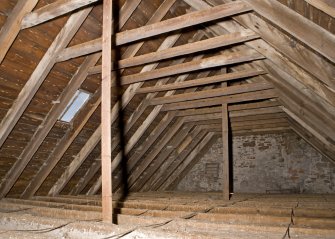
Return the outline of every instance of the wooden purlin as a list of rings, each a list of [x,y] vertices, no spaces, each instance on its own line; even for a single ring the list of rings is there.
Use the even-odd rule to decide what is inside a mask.
[[[326,76],[318,79],[329,86],[332,85],[333,80],[326,80],[333,75],[334,67],[330,66],[325,60],[317,56],[312,52],[297,43],[297,46],[311,56],[304,59],[314,59],[319,58],[319,61],[299,61],[296,56],[300,56],[300,54],[294,54],[294,48],[281,48],[279,44],[277,44],[275,40],[272,40],[268,37],[277,35],[272,33],[267,35],[260,31],[257,31],[258,34],[272,44],[273,44],[274,49],[268,44],[261,40],[247,42],[245,45],[258,51],[263,54],[268,58],[267,62],[271,61],[271,64],[280,66],[283,69],[296,80],[309,80],[303,84],[307,85],[316,91],[310,94],[314,94],[317,98],[317,94],[321,95],[330,103],[332,98],[327,98],[328,96],[332,97],[333,92],[324,93],[328,90],[323,86],[317,87],[318,83],[309,76],[310,71],[315,77],[316,74]],[[244,28],[237,24],[232,24],[228,25],[221,21],[216,29],[219,30],[218,35],[223,34],[226,30],[234,32]],[[197,9],[203,9],[211,6],[204,1],[196,0],[192,1],[188,0],[184,0]],[[324,71],[315,70],[316,68],[309,65],[314,63],[321,64]],[[233,19],[242,24],[238,17],[233,17]],[[284,57],[278,52],[280,51],[288,56],[289,58]],[[290,59],[298,63],[298,66],[292,63]],[[281,41],[284,41],[282,32],[280,36]],[[280,44],[283,46],[289,46],[288,41],[287,44]],[[286,92],[281,92],[284,97]],[[276,33],[280,32],[275,29]],[[249,14],[250,16],[254,16],[253,14]],[[261,26],[260,29],[264,29]],[[287,81],[286,77],[284,80]]]
[[[208,22],[238,14],[247,12],[252,9],[246,4],[240,1],[235,1],[237,2],[227,4],[214,8],[207,10],[191,13],[159,22],[159,21],[152,22],[148,25],[131,30],[126,31],[117,33],[116,36],[115,43],[117,46],[126,44],[162,34]],[[77,45],[71,47],[66,50],[68,54],[73,57],[77,57],[96,52],[101,50],[101,38],[99,38],[94,40]]]
[[[209,77],[194,79],[196,80],[189,80],[185,82],[167,84],[160,86],[155,86],[142,88],[137,91],[138,94],[147,93],[158,92],[162,91],[173,90],[188,88],[222,82],[227,81],[241,79],[261,75],[266,73],[262,70],[244,70],[246,71],[235,72],[226,74],[222,74]]]
[[[145,131],[150,125],[152,123],[159,112],[161,111],[162,106],[157,106],[151,111],[156,114],[156,116],[154,117],[150,117],[151,113],[150,114],[142,124],[143,125],[139,128],[137,130],[129,140],[126,147],[127,149],[127,154],[138,141],[144,133]],[[187,75],[180,75],[176,80],[176,82],[181,82],[185,80],[189,76]],[[148,95],[147,96],[148,104],[145,106],[149,106],[149,104],[152,98],[158,94],[156,93],[152,93]],[[134,164],[134,159],[129,159],[128,164],[129,171],[131,171]],[[101,179],[99,178],[92,188],[97,189],[99,189],[99,183],[101,186]],[[114,162],[117,166],[120,159],[120,155],[119,154],[113,159],[113,164]],[[168,95],[172,95],[176,92],[174,91],[167,91],[165,95],[170,96]],[[114,179],[116,180],[117,187],[119,186],[120,182],[119,183],[120,176],[118,176]],[[159,81],[155,84],[158,85],[162,83],[160,82],[164,80],[166,83],[169,79],[163,79]],[[201,38],[203,34],[200,34],[197,38]],[[200,58],[203,56],[199,56],[196,58]],[[91,192],[95,192],[95,190],[91,190]],[[183,58],[182,61],[184,60]]]
[[[21,91],[17,99],[2,121],[0,125],[0,148],[24,111],[35,94],[40,86],[43,82],[47,75],[55,64],[55,59],[59,51],[63,49],[71,40],[90,12],[92,8],[87,8],[76,13],[71,16],[66,23],[49,48],[42,59],[37,66],[27,82]],[[11,177],[12,173],[10,171],[2,182],[0,186],[0,198],[4,197],[8,193],[12,186],[16,182],[17,177]],[[24,168],[20,169],[16,169],[13,169],[14,175],[20,175]],[[16,170],[19,172],[15,173]]]
[[[240,43],[258,38],[257,35],[250,31],[243,31],[241,32],[233,33],[215,37],[199,41],[194,41],[191,43],[173,47],[168,49],[153,52],[120,60],[117,65],[119,69],[130,67],[156,62],[172,58],[196,53],[209,50]],[[97,65],[90,69],[90,73],[96,74],[101,72],[101,65]]]

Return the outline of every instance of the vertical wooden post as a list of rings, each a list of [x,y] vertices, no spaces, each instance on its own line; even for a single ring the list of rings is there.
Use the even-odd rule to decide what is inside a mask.
[[[230,175],[229,154],[230,156],[229,147],[229,119],[228,104],[226,104],[228,103],[222,104],[222,133],[223,153],[223,181],[224,179],[223,186],[223,194],[224,200],[229,200],[230,198]],[[220,85],[223,87],[227,87],[227,82],[224,82]],[[227,73],[227,69],[223,68],[221,71],[225,73]]]
[[[111,76],[112,64],[111,60],[112,34],[112,0],[103,0],[103,26],[102,49],[102,91],[101,114],[101,127],[102,131],[101,140],[101,163],[102,185],[102,217],[103,221],[112,222],[113,217],[112,198],[112,181],[111,158]]]
[[[223,178],[224,182],[223,187],[223,192],[224,200],[229,200],[230,190],[230,175],[229,154],[229,121],[228,108],[228,104],[222,104],[222,133],[223,153]]]

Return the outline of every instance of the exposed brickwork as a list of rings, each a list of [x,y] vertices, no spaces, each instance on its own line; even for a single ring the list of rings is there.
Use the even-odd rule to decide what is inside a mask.
[[[329,161],[303,140],[294,133],[286,133],[284,134],[272,134],[234,137],[233,142],[234,188],[234,192],[243,192],[274,193],[278,192],[285,193],[335,193],[335,164]],[[217,141],[179,184],[176,190],[189,191],[218,191],[222,190],[223,177],[222,176],[222,141],[220,137]],[[219,178],[211,178],[206,171],[206,165],[209,163],[219,163]]]

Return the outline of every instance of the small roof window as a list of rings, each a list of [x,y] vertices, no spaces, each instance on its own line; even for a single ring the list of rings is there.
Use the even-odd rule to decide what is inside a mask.
[[[69,103],[64,111],[61,115],[59,119],[61,120],[59,121],[67,122],[67,123],[71,122],[74,117],[77,113],[87,102],[90,97],[90,93],[86,92],[82,90],[77,90],[77,91],[74,96]]]

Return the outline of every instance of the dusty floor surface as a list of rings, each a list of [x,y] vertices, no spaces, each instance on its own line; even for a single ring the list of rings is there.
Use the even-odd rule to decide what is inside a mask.
[[[73,197],[69,196],[49,197],[36,197],[30,200],[12,199],[7,198],[0,201],[0,238],[79,238],[125,238],[247,238],[324,238],[328,239],[335,238],[335,195],[273,195],[249,194],[233,195],[230,201],[221,200],[221,193],[185,193],[168,192],[164,193],[141,193],[133,194],[122,202],[114,202],[115,212],[115,224],[101,222],[101,200],[97,197]]]

